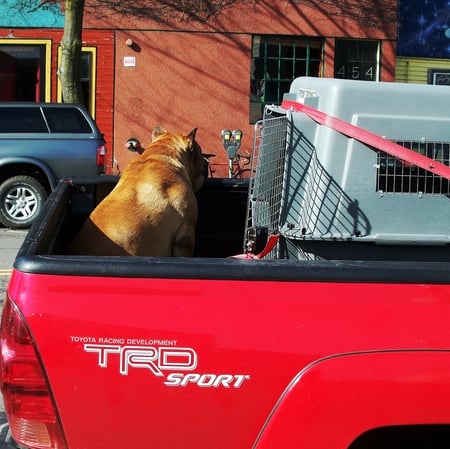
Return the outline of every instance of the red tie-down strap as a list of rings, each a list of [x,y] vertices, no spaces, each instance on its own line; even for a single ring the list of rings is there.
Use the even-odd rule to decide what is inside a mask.
[[[302,112],[318,123],[326,126],[337,131],[342,134],[355,139],[363,143],[400,159],[404,162],[410,163],[448,180],[450,180],[450,167],[426,156],[413,151],[373,133],[342,120],[322,112],[316,109],[298,102],[290,100],[283,100],[281,107],[284,109],[291,109],[297,112]]]
[[[275,247],[279,239],[280,235],[278,234],[272,234],[274,235],[270,235],[264,248],[259,254],[254,254],[249,252],[242,254],[231,256],[231,258],[248,259],[261,259],[271,252]]]

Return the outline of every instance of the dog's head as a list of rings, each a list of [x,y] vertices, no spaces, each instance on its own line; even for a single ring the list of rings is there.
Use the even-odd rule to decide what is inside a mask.
[[[195,139],[197,128],[193,129],[188,135],[174,134],[168,133],[163,127],[155,127],[152,133],[152,142],[148,148],[151,153],[157,148],[166,147],[165,151],[173,151],[172,155],[177,158],[181,157],[184,165],[188,173],[192,187],[195,192],[201,188],[208,175],[208,163],[207,158],[203,155],[201,147]]]

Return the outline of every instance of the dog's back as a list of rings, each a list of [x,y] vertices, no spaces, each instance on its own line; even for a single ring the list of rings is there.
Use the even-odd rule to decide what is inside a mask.
[[[187,136],[164,132],[158,134],[142,154],[127,165],[114,189],[94,210],[69,248],[69,252],[75,254],[161,256],[192,256],[195,242],[195,228],[197,220],[197,205],[195,193],[202,185],[207,173],[207,164],[201,153],[201,148],[195,140],[195,129]]]

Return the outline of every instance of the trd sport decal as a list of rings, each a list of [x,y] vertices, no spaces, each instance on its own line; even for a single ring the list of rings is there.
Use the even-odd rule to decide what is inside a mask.
[[[222,374],[195,372],[198,364],[198,354],[193,348],[172,346],[160,346],[140,345],[120,344],[100,343],[99,339],[91,338],[72,337],[70,341],[75,342],[91,341],[83,344],[83,348],[86,353],[94,355],[97,365],[102,368],[111,369],[117,369],[121,375],[128,375],[131,369],[147,369],[150,373],[158,378],[162,378],[164,385],[171,387],[186,387],[190,385],[206,388],[239,388],[249,379],[251,375],[226,373]]]

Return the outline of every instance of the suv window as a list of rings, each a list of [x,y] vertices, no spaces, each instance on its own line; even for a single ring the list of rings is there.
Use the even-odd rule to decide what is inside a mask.
[[[0,109],[0,133],[48,133],[49,131],[46,125],[43,117],[40,108],[30,107],[4,107]]]
[[[43,107],[49,128],[51,133],[92,133],[92,129],[83,114],[76,108],[53,108]]]

